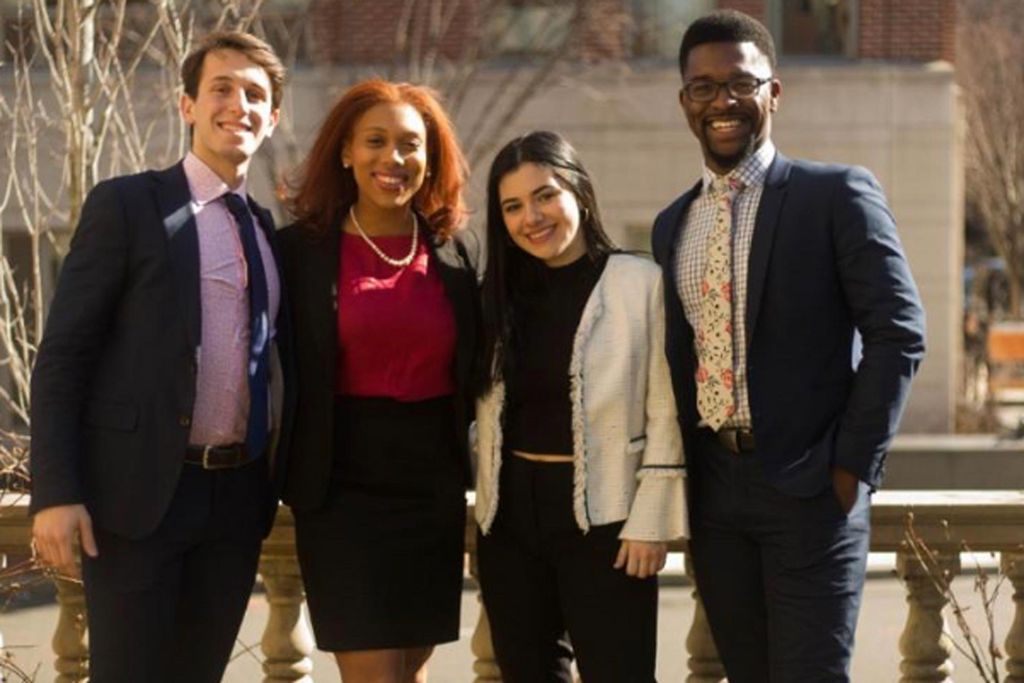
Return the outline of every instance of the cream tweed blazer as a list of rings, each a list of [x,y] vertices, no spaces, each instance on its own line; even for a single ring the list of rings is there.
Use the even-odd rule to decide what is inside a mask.
[[[684,488],[684,457],[673,392],[664,347],[664,308],[661,269],[651,261],[631,254],[612,254],[586,303],[574,339],[569,371],[572,408],[572,428],[574,447],[574,512],[579,529],[626,520],[619,538],[631,540],[668,541],[688,535]],[[488,533],[498,510],[502,443],[501,421],[505,395],[504,382],[498,382],[476,402],[476,436],[477,474],[475,516],[484,535]]]

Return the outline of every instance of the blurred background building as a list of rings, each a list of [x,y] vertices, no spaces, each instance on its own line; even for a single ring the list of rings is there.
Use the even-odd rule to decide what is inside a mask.
[[[928,356],[919,374],[904,423],[904,432],[946,432],[954,429],[963,343],[964,183],[964,114],[955,77],[957,0],[265,0],[248,26],[268,37],[288,60],[292,74],[285,109],[285,123],[254,167],[252,191],[266,202],[285,191],[287,179],[335,97],[354,81],[372,74],[430,83],[442,92],[453,115],[472,166],[472,228],[479,229],[484,204],[481,189],[492,153],[513,135],[539,128],[558,130],[574,142],[596,180],[599,200],[613,238],[623,247],[648,250],[650,226],[658,211],[697,180],[702,157],[679,108],[678,43],[691,19],[720,6],[748,12],[770,27],[777,42],[783,94],[772,137],[786,155],[863,165],[879,177],[893,210],[928,313]],[[132,168],[172,163],[184,149],[182,132],[167,115],[176,97],[174,78],[162,76],[179,56],[161,32],[142,50],[150,26],[162,20],[160,5],[178,6],[178,16],[200,30],[218,20],[243,21],[253,2],[177,2],[129,1],[118,53],[124,61],[141,51],[145,57],[131,83],[136,128],[154,123],[136,150],[117,149],[112,139],[89,168],[96,179]],[[5,41],[38,40],[32,6],[83,5],[94,8],[97,61],[118,15],[108,0],[0,0]],[[24,262],[32,240],[16,237],[25,217],[8,201],[2,226],[12,260]],[[38,130],[38,144],[66,151],[68,137],[56,120]],[[29,71],[44,101],[51,67],[38,53]],[[11,93],[17,79],[9,58],[0,71],[0,91]],[[39,163],[41,175],[70,173],[65,163]],[[50,256],[43,269],[43,287],[51,287],[56,258]],[[55,254],[66,244],[67,225],[56,225]],[[0,174],[29,172],[20,161],[0,170]],[[111,123],[104,136],[127,135]],[[54,190],[47,200],[59,204],[64,198]],[[73,211],[52,214],[73,219]]]

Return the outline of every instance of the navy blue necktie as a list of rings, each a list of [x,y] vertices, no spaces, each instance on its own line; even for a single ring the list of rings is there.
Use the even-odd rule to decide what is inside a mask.
[[[261,253],[258,246],[255,226],[246,202],[239,195],[229,192],[223,196],[227,206],[237,222],[247,267],[250,320],[250,342],[247,369],[250,403],[246,440],[247,451],[251,459],[262,455],[267,443],[269,396],[268,390],[269,338],[270,334],[268,289]]]

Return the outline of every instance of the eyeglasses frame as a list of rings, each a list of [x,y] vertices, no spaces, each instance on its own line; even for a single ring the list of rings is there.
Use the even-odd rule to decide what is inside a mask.
[[[742,76],[737,76],[727,81],[718,81],[704,78],[696,79],[686,82],[682,85],[682,90],[691,101],[699,103],[706,103],[714,101],[719,95],[723,87],[732,99],[745,100],[754,98],[760,90],[762,86],[774,80],[774,76],[765,77],[763,78],[745,75]],[[691,96],[690,89],[691,86],[697,83],[714,85],[715,88],[711,97],[704,99],[698,99]],[[749,95],[739,95],[732,90],[732,83],[748,79],[753,80],[756,84],[754,91]]]

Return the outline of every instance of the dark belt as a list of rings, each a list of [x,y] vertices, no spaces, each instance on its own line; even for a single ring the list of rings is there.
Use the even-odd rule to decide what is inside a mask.
[[[735,454],[746,454],[755,451],[755,441],[753,432],[749,429],[723,428],[716,432],[717,439],[726,449]]]
[[[237,468],[247,464],[250,460],[244,443],[223,445],[190,445],[186,448],[185,463],[201,466],[205,470],[213,470]]]

